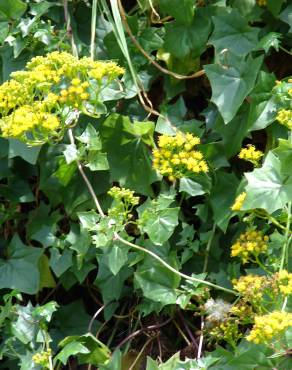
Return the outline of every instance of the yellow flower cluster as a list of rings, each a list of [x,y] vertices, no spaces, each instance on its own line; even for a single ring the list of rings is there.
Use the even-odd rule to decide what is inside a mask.
[[[231,248],[231,257],[238,257],[242,259],[243,263],[247,263],[249,261],[253,261],[252,257],[256,257],[267,250],[267,243],[269,239],[268,236],[264,236],[261,231],[249,230],[244,233],[242,233],[236,241]]]
[[[122,223],[129,218],[133,216],[129,213],[132,211],[133,207],[139,204],[139,197],[134,196],[134,191],[128,190],[130,189],[121,188],[114,186],[107,193],[114,199],[113,205],[108,210],[108,216]]]
[[[201,172],[208,172],[208,166],[206,162],[203,158],[203,154],[199,151],[195,150],[194,147],[200,143],[200,139],[189,133],[185,134],[181,133],[177,133],[175,136],[161,135],[158,142],[158,149],[153,149],[153,167],[157,170],[164,176],[168,176],[169,180],[173,181],[177,178],[188,177]]]
[[[242,276],[238,279],[239,280],[235,279],[232,281],[234,289],[239,292],[242,296],[244,300],[249,301],[247,302],[257,301],[261,299],[264,293],[264,290],[270,286],[270,279],[265,276],[260,276],[251,274],[251,275]]]
[[[89,96],[89,92],[88,94],[87,89],[89,87],[89,83],[87,81],[81,82],[80,78],[76,78],[72,79],[71,84],[67,89],[62,89],[60,92],[60,96],[59,101],[60,103],[68,105],[77,108],[81,105],[82,105],[82,102],[88,100]]]
[[[257,0],[257,4],[261,7],[265,7],[267,4],[267,0]]]
[[[268,343],[280,337],[282,333],[286,331],[290,327],[292,327],[292,313],[281,312],[279,311],[275,311],[266,315],[260,316],[255,316],[255,323],[250,333],[246,339],[257,344],[262,343]]]
[[[287,296],[288,295],[292,294],[292,273],[290,273],[286,270],[281,270],[280,272],[275,274],[274,276],[276,281],[277,281],[278,288],[281,293]]]
[[[242,148],[238,156],[241,159],[248,161],[252,163],[256,166],[258,165],[260,160],[264,154],[263,153],[262,151],[258,150],[257,151],[255,147],[256,146],[248,144],[246,148]]]
[[[114,186],[108,192],[109,195],[116,200],[121,201],[122,201],[127,204],[132,205],[138,205],[139,201],[139,197],[135,196],[134,195],[134,191],[128,190],[130,189],[121,188]]]
[[[86,57],[79,59],[66,52],[53,52],[43,56],[37,56],[28,62],[24,71],[18,71],[11,74],[11,80],[4,83],[0,86],[0,128],[3,136],[17,138],[32,144],[38,144],[48,141],[50,137],[58,136],[66,128],[65,117],[69,113],[63,114],[65,107],[86,111],[85,103],[91,99],[93,104],[97,102],[100,89],[107,83],[118,77],[124,70],[115,63],[96,61]]]
[[[278,111],[277,114],[276,118],[279,123],[285,126],[290,130],[292,130],[292,110],[282,109]]]
[[[45,368],[49,368],[49,358],[52,354],[52,353],[51,349],[46,350],[48,351],[43,351],[39,353],[34,354],[32,357],[33,362],[38,365],[40,365]]]
[[[240,211],[242,207],[244,201],[246,197],[246,192],[243,192],[239,194],[236,198],[234,203],[231,207],[231,210],[234,211]]]
[[[60,125],[60,121],[57,116],[49,112],[43,111],[38,109],[37,105],[23,105],[15,110],[13,113],[5,117],[1,121],[1,128],[3,137],[20,137],[26,132],[34,130],[34,136],[37,141],[38,138],[42,141],[43,136],[58,129]]]
[[[3,116],[7,115],[9,112],[17,106],[27,103],[29,97],[29,93],[26,85],[23,85],[17,81],[11,80],[3,83],[0,87],[0,114]]]

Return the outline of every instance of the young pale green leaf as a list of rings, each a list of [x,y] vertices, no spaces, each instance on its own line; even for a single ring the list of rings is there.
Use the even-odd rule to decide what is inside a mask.
[[[217,64],[212,64],[203,66],[210,81],[212,89],[212,96],[211,101],[215,103],[226,124],[231,121],[239,109],[247,95],[250,93],[254,86],[263,58],[259,57],[255,58],[249,57],[245,60],[232,57],[233,62],[237,61],[236,63],[229,66],[225,66]]]
[[[96,212],[92,210],[93,211],[83,212],[79,212],[78,215],[80,221],[83,227],[87,230],[91,230],[95,228],[98,221],[99,221],[100,217]]]
[[[177,207],[173,208],[167,208],[160,210],[155,211],[147,209],[142,213],[143,226],[142,227],[143,231],[147,233],[152,242],[155,244],[161,245],[167,241],[173,233],[175,228],[178,224],[178,214],[180,209]]]
[[[260,49],[262,49],[266,52],[264,53],[268,53],[271,48],[274,48],[277,52],[279,49],[279,47],[281,43],[282,35],[281,33],[274,32],[270,32],[262,38],[258,44],[257,48]]]
[[[205,192],[201,184],[200,184],[196,182],[191,179],[187,178],[181,178],[180,181],[179,191],[181,192],[183,191],[192,196],[196,196],[204,194]]]
[[[279,209],[283,208],[287,202],[289,202],[292,198],[292,176],[287,174],[283,173],[283,166],[280,159],[272,152],[269,152],[266,158],[262,168],[254,169],[254,171],[250,173],[246,173],[245,176],[247,178],[248,184],[245,189],[247,196],[243,204],[242,210],[246,210],[250,209],[259,208],[265,209],[268,213],[272,213]]]
[[[128,259],[128,255],[129,249],[128,247],[120,243],[116,243],[110,247],[110,251],[108,255],[108,262],[109,268],[114,275],[118,275],[117,274],[120,270],[126,263]]]

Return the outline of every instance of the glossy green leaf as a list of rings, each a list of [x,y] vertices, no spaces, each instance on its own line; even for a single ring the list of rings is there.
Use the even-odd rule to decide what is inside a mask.
[[[178,22],[182,24],[190,24],[193,18],[194,12],[194,4],[192,0],[174,0],[170,1],[166,0],[161,0],[160,2],[160,6],[162,11],[173,16],[177,21]]]
[[[218,64],[206,65],[204,68],[211,84],[212,90],[212,96],[211,101],[216,104],[226,124],[232,120],[241,105],[248,94],[250,93],[254,86],[260,66],[261,66],[263,59],[261,56],[254,59],[249,56],[246,61],[235,58],[233,61],[237,60],[237,63],[231,66],[223,66]]]
[[[210,20],[202,14],[198,9],[195,15],[191,24],[187,25],[181,24],[177,22],[172,22],[165,25],[166,34],[165,37],[164,49],[173,55],[178,58],[184,58],[191,54],[194,58],[200,56],[203,51],[205,50],[208,37],[211,30],[211,25]]]
[[[279,158],[271,152],[269,152],[265,160],[262,168],[256,169],[253,172],[245,174],[248,182],[246,189],[247,196],[244,202],[242,209],[248,209],[261,208],[266,210],[267,212],[272,213],[275,211],[284,207],[286,203],[290,201],[292,197],[292,178],[290,175],[283,173],[282,164]]]
[[[6,20],[13,19],[17,19],[21,17],[25,11],[26,11],[27,7],[26,3],[20,0],[0,0],[0,19],[4,19]]]
[[[41,248],[30,247],[23,244],[18,236],[14,236],[8,249],[8,257],[6,260],[2,259],[0,261],[0,289],[6,288],[19,290],[21,292],[30,294],[34,294],[38,292],[40,280],[40,275],[38,267],[38,261],[43,252]]]
[[[256,47],[258,42],[258,38],[259,28],[249,26],[247,20],[241,16],[239,12],[235,10],[230,11],[225,10],[213,17],[214,26],[214,30],[209,40],[209,42],[215,46],[217,56],[225,50],[227,54],[229,52],[243,57]]]

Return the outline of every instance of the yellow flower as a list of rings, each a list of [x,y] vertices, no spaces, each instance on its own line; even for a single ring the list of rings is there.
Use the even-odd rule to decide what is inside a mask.
[[[257,0],[257,4],[261,7],[265,7],[267,4],[267,0]]]
[[[252,257],[256,257],[267,250],[267,243],[269,239],[268,236],[263,236],[261,231],[252,230],[248,230],[240,235],[240,236],[232,246],[231,249],[231,257],[238,257],[242,259],[243,263],[247,263],[249,260],[254,262]]]
[[[280,272],[275,274],[274,276],[278,286],[280,292],[286,296],[292,294],[292,273],[290,273],[286,270],[281,270]]]
[[[234,203],[231,207],[231,210],[234,211],[240,211],[242,207],[244,201],[246,197],[246,192],[243,192],[239,194],[236,198]]]
[[[232,282],[234,289],[238,291],[242,296],[243,300],[251,303],[253,302],[257,302],[262,299],[265,289],[270,287],[270,281],[268,277],[255,275],[249,274],[251,275],[242,276],[238,279],[234,279]]]
[[[247,148],[242,148],[238,156],[241,159],[248,161],[252,163],[256,166],[258,166],[260,160],[264,154],[262,151],[256,149],[254,145],[247,145]]]
[[[32,359],[35,364],[40,365],[45,368],[48,368],[49,366],[49,359],[52,354],[52,353],[51,349],[46,350],[48,351],[44,351],[34,354],[32,357]]]
[[[292,313],[281,312],[279,311],[275,311],[266,315],[260,316],[255,316],[255,323],[250,333],[246,339],[257,344],[262,343],[267,344],[273,340],[274,343],[276,339],[280,339],[283,334],[288,328],[292,326]]]
[[[185,134],[179,132],[175,136],[161,135],[158,140],[158,149],[153,149],[153,167],[163,175],[168,177],[170,181],[186,176],[187,177],[202,172],[208,172],[208,166],[201,153],[193,148],[200,143],[200,139],[189,133]]]
[[[282,109],[278,111],[277,114],[276,118],[279,123],[285,126],[289,129],[292,130],[292,110],[291,110]]]

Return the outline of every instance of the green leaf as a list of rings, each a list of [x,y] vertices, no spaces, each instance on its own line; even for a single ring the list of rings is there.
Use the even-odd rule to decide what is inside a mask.
[[[109,267],[109,268],[114,275],[118,275],[117,274],[120,270],[126,263],[128,259],[128,254],[129,248],[126,246],[120,243],[119,244],[115,243],[114,245],[110,247],[110,251],[108,255]]]
[[[8,250],[8,257],[6,260],[0,259],[0,289],[4,288],[15,289],[21,292],[29,294],[35,294],[39,291],[40,276],[38,266],[38,261],[43,252],[42,249],[27,246],[22,243],[19,237],[15,235],[10,244]]]
[[[236,58],[232,58],[235,63],[231,66],[227,67],[217,64],[212,64],[203,66],[210,81],[212,89],[212,96],[211,101],[215,103],[219,110],[226,124],[232,120],[248,94],[250,93],[254,86],[258,73],[260,67],[264,58],[258,57],[254,59],[249,56],[246,61]]]
[[[58,354],[55,358],[55,360],[57,360],[61,361],[65,366],[67,362],[69,357],[73,355],[76,355],[81,353],[86,354],[90,353],[89,349],[81,343],[77,341],[72,341],[65,345],[64,347]]]
[[[184,25],[177,22],[173,22],[165,24],[165,38],[164,49],[176,57],[182,59],[186,57],[191,53],[194,58],[200,56],[205,49],[208,37],[211,30],[211,26],[210,19],[204,16],[204,12],[197,10],[195,15],[191,24],[187,25]]]
[[[102,153],[97,151],[91,150],[88,155],[87,158],[88,164],[86,164],[86,168],[87,167],[92,171],[96,171],[107,170],[109,169],[108,158],[107,160],[107,155],[106,153]]]
[[[147,233],[152,242],[155,244],[161,245],[167,241],[173,233],[175,228],[178,224],[178,214],[180,209],[178,207],[174,208],[168,208],[157,210],[153,210],[151,204],[149,209],[147,208],[142,212],[140,220],[141,220],[142,226],[143,231]]]
[[[139,288],[143,291],[143,295],[147,298],[155,302],[159,302],[163,304],[163,305],[174,304],[176,303],[177,296],[176,289],[179,285],[180,281],[180,277],[179,277],[164,267],[158,262],[154,260],[151,256],[144,257],[143,263],[137,270],[134,275],[135,277],[135,282]],[[172,266],[177,269],[177,259],[174,253],[168,256],[164,255],[162,258],[168,263]],[[154,250],[154,252],[158,252]]]
[[[34,342],[39,328],[39,322],[33,318],[33,314],[34,308],[30,302],[25,306],[16,305],[17,320],[12,323],[12,332],[14,336],[20,341],[25,344]]]
[[[191,23],[193,18],[194,12],[194,2],[191,0],[171,0],[173,1],[165,0],[161,0],[159,4],[160,7],[162,11],[173,16],[177,21],[178,23],[185,24],[187,25]]]
[[[68,144],[70,145],[66,145],[66,147],[63,153],[65,157],[67,165],[68,164],[70,164],[78,159],[78,152],[77,148],[75,144]]]
[[[10,20],[11,19],[18,19],[23,15],[27,8],[27,6],[23,1],[19,0],[0,0],[0,19]]]
[[[232,215],[231,207],[234,202],[235,197],[239,182],[237,178],[233,173],[231,174],[222,171],[218,171],[216,177],[216,181],[212,190],[210,197],[210,201],[213,212],[213,218],[217,225],[225,232],[227,228],[230,219]]]
[[[63,348],[59,354],[55,358],[59,360],[65,365],[68,359],[72,355],[77,355],[80,364],[85,364],[83,363],[91,364],[95,366],[99,366],[105,364],[109,360],[110,354],[109,350],[102,342],[95,338],[92,334],[89,333],[81,336],[73,336],[67,337],[60,342],[59,346]]]
[[[183,191],[192,196],[195,196],[204,194],[205,192],[201,184],[198,183],[188,178],[181,178],[180,180],[180,184],[179,191],[181,192]]]
[[[121,186],[132,189],[141,194],[152,195],[152,190],[150,186],[153,182],[158,180],[158,176],[152,167],[151,158],[149,154],[149,149],[145,144],[153,141],[153,135],[154,127],[153,123],[147,122],[139,122],[131,123],[128,117],[121,116],[116,114],[111,114],[103,124],[100,132],[104,146],[105,151],[107,152],[110,169],[111,178],[111,182],[117,181]]]
[[[98,151],[102,149],[102,144],[99,136],[94,126],[89,123],[86,128],[81,135],[76,137],[76,139],[85,144],[86,144],[87,149],[91,150],[95,150]]]
[[[265,209],[268,213],[272,213],[279,209],[283,208],[287,202],[289,202],[292,198],[292,176],[282,173],[283,166],[280,159],[272,152],[269,152],[265,160],[262,168],[256,169],[253,172],[244,174],[248,182],[246,189],[247,196],[243,204],[242,210],[258,208]]]
[[[50,265],[53,271],[57,277],[59,277],[72,266],[72,251],[67,249],[64,250],[62,254],[61,254],[57,248],[51,248],[50,250],[51,256],[50,261]]]
[[[216,55],[219,55],[222,51],[227,49],[229,53],[230,52],[236,55],[242,56],[242,57],[246,55],[257,46],[258,38],[259,28],[251,27],[248,25],[248,21],[240,15],[240,13],[236,10],[229,11],[225,10],[213,17],[214,26],[214,30],[209,40],[210,43],[213,44],[216,50]]]
[[[281,42],[282,36],[282,34],[275,32],[270,32],[262,38],[259,43],[257,47],[259,49],[264,49],[265,53],[269,53],[267,52],[272,48],[273,48],[277,51],[279,51],[279,47]]]
[[[44,288],[53,288],[57,285],[56,284],[55,280],[52,274],[49,266],[49,262],[48,257],[44,254],[40,257],[39,262],[40,280],[40,284],[39,289],[41,290]]]
[[[79,212],[78,215],[80,221],[83,227],[87,230],[91,230],[95,228],[96,226],[96,225],[100,219],[100,216],[94,211],[89,211],[87,212]]]
[[[9,31],[9,23],[7,22],[0,22],[0,43],[3,44],[4,42],[4,41],[8,35]]]
[[[13,158],[18,156],[22,158],[31,164],[36,164],[41,147],[39,146],[29,147],[24,143],[20,141],[13,139],[9,139],[9,152],[8,156],[9,158]]]

